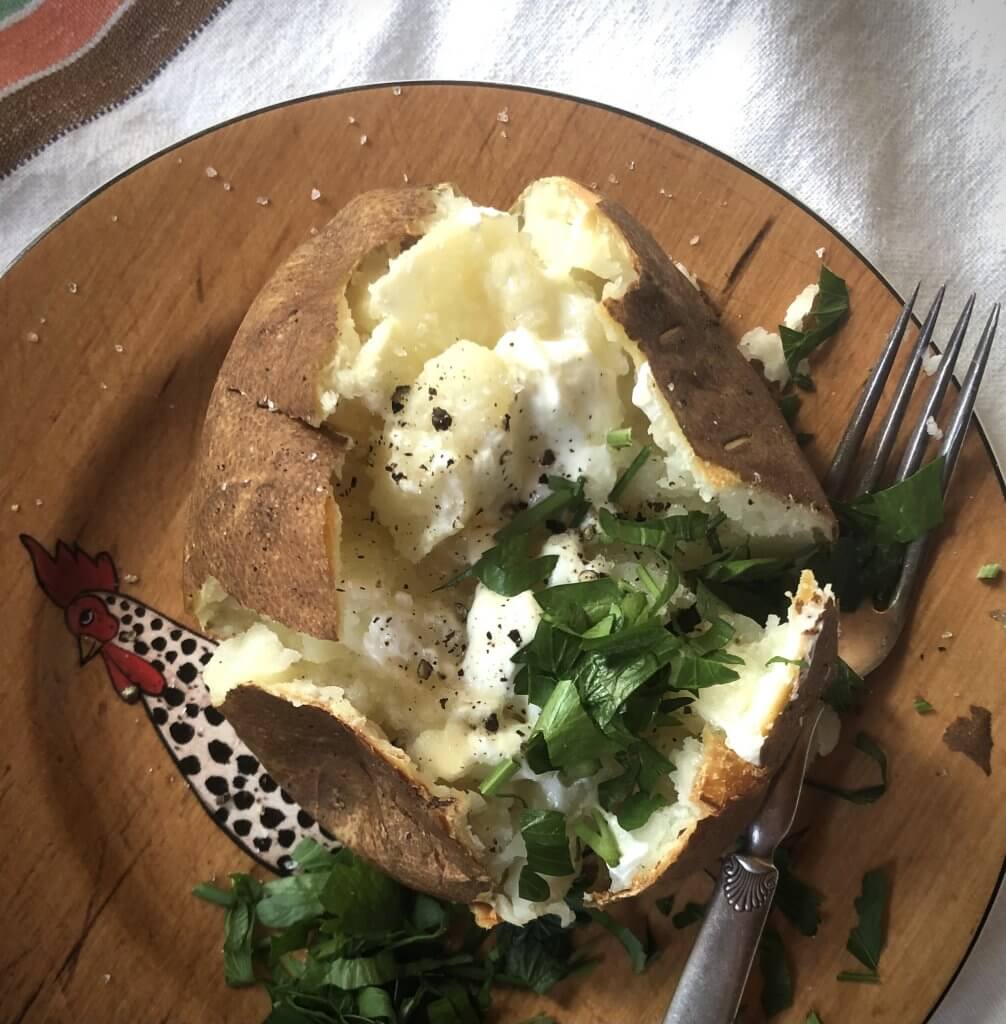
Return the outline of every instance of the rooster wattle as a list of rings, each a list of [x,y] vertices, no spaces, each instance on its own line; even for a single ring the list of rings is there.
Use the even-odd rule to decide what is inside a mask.
[[[81,667],[100,655],[112,685],[123,701],[141,700],[150,719],[186,781],[209,814],[245,851],[269,868],[285,874],[293,866],[289,853],[300,839],[308,837],[331,846],[334,842],[264,769],[211,702],[200,672],[213,656],[215,642],[139,602],[121,594],[115,563],[106,551],[92,557],[77,546],[58,541],[53,555],[33,537],[22,533],[21,540],[30,555],[38,583],[49,599],[63,610],[65,625],[77,641]]]

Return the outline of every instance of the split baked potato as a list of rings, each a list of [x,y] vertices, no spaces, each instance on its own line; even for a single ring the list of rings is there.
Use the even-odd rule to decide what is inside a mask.
[[[373,191],[359,196],[289,258],[255,299],[222,366],[207,412],[185,554],[186,599],[205,628],[223,640],[204,674],[215,702],[275,777],[339,839],[411,887],[475,907],[480,920],[523,923],[545,912],[570,916],[563,899],[578,875],[590,884],[586,898],[602,904],[692,871],[732,841],[825,683],[836,656],[836,611],[830,590],[804,570],[783,613],[761,624],[719,603],[697,579],[727,549],[750,559],[785,557],[834,535],[835,520],[775,403],[693,284],[626,210],[565,178],[531,183],[508,213],[480,207],[448,186]],[[567,831],[542,837],[558,819]]]

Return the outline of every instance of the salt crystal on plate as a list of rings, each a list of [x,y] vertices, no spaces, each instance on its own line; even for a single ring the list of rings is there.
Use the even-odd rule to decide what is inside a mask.
[[[310,195],[311,200],[315,201],[321,198],[321,192],[316,188],[312,188]]]
[[[695,234],[689,241],[689,245],[692,246],[699,244],[700,240],[700,236]]]
[[[398,96],[402,95],[402,88],[399,86],[394,86],[392,90],[394,96]]]
[[[120,344],[115,344],[114,347],[115,352],[120,354],[124,352],[124,346]]]
[[[308,461],[313,462],[318,459],[318,452],[312,452],[307,455]]]
[[[117,223],[119,218],[118,219],[118,215],[112,215],[110,220],[114,223]]]
[[[403,183],[408,184],[409,182],[409,176],[407,173],[403,173],[402,177],[403,181]]]
[[[122,578],[124,583],[130,584],[134,584],[140,581],[138,575],[131,573],[125,573]]]
[[[207,166],[205,169],[205,173],[206,177],[212,179],[218,177],[218,171],[212,166]]]
[[[368,141],[368,137],[366,133],[360,134],[360,139],[359,141],[361,146],[365,146]]]
[[[20,509],[20,503],[12,503],[10,506],[10,511],[17,513]]]
[[[67,287],[68,291],[72,294],[76,294],[78,291],[78,287],[76,283],[72,281],[67,283]]]
[[[99,384],[100,389],[104,391],[108,390],[108,386],[107,383],[102,381]]]
[[[505,107],[497,113],[497,121],[504,123],[509,123],[510,118],[509,116],[508,107]]]
[[[633,160],[629,160],[627,166],[630,171],[634,171],[636,168],[636,162]]]
[[[34,498],[34,505],[37,507],[42,507],[44,503],[42,498]]]
[[[938,440],[943,439],[943,432],[938,425],[934,416],[930,415],[926,422],[926,432],[929,436]]]
[[[815,254],[819,259],[823,259],[825,254],[825,247],[820,247],[815,250]]]
[[[224,181],[222,186],[225,191],[231,191],[233,185],[228,181]]]
[[[608,175],[608,182],[612,184],[619,184],[619,180],[616,176],[612,173]]]
[[[33,331],[28,331],[25,336],[27,341],[31,343],[37,343],[39,340],[39,335]]]
[[[357,123],[357,119],[353,115],[349,115],[346,122],[350,125],[354,125]]]
[[[47,322],[47,318],[44,316],[40,316],[39,319],[39,325],[43,325]]]
[[[256,198],[256,202],[258,205],[265,206],[269,205],[270,201],[268,197],[264,196],[259,196]]]

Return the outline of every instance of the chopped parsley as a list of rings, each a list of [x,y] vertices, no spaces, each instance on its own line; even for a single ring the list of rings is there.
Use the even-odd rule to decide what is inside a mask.
[[[824,342],[836,333],[849,310],[849,295],[845,282],[822,264],[818,284],[819,290],[811,310],[805,321],[812,323],[809,328],[798,331],[780,324],[779,331],[787,364],[794,375],[798,375],[798,366],[806,359]]]
[[[623,428],[613,429],[608,431],[606,439],[607,445],[615,450],[632,446],[632,431],[631,427],[625,427]]]
[[[985,581],[994,581],[1001,575],[1001,565],[998,563],[986,563],[981,566],[977,573],[977,579]]]
[[[297,873],[262,883],[247,874],[231,874],[229,888],[202,882],[192,894],[225,910],[223,956],[225,981],[232,986],[262,985],[272,1001],[267,1024],[385,1024],[395,1021],[417,1024],[484,1024],[489,1019],[493,990],[503,985],[545,994],[557,983],[592,966],[582,950],[574,949],[574,928],[563,928],[556,915],[545,915],[523,928],[504,923],[487,933],[475,925],[469,910],[406,889],[345,849],[334,852],[305,839],[292,851]],[[579,926],[593,922],[612,933],[624,947],[635,971],[641,972],[652,957],[652,945],[599,910],[584,907],[580,898],[571,902]],[[528,819],[526,832],[547,867],[559,867],[558,832],[547,818]],[[532,1021],[543,1024],[552,1019],[539,1014]]]
[[[837,976],[839,981],[879,983],[879,962],[886,940],[885,916],[888,902],[889,884],[883,869],[874,869],[863,876],[861,894],[854,902],[859,921],[850,932],[846,949],[866,968],[866,972],[844,971]]]
[[[933,713],[935,710],[931,703],[923,697],[918,696],[914,699],[913,704],[914,710],[920,715],[925,715]]]
[[[808,779],[804,782],[810,787],[856,804],[867,804],[875,802],[886,792],[888,782],[887,771],[887,757],[883,750],[865,733],[859,732],[855,740],[855,747],[873,760],[878,765],[880,773],[880,783],[855,789],[850,789]]]

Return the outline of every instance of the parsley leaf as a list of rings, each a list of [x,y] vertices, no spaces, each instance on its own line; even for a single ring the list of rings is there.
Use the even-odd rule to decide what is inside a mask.
[[[594,760],[607,753],[614,753],[618,748],[617,744],[603,734],[584,709],[576,687],[571,680],[562,680],[555,686],[536,723],[536,732],[543,736],[551,765],[557,768],[571,766]]]
[[[526,534],[519,534],[490,548],[461,576],[457,577],[442,586],[450,586],[468,574],[473,575],[488,588],[501,596],[510,597],[515,596],[545,580],[550,576],[558,561],[558,556],[550,555],[531,558],[528,553],[528,539]]]
[[[880,491],[865,495],[854,502],[846,510],[864,532],[872,533],[874,539],[881,542],[908,543],[940,524],[943,518],[942,476],[945,461],[942,454],[903,481]]]
[[[790,370],[795,373],[800,363],[825,341],[837,332],[849,308],[848,290],[845,282],[822,264],[819,277],[819,290],[808,318],[814,324],[811,328],[800,331],[781,325],[779,329],[785,357]]]
[[[837,658],[833,672],[833,676],[822,697],[835,711],[842,712],[853,710],[858,704],[866,688],[865,681],[846,663],[842,659]]]
[[[563,876],[572,874],[574,869],[570,858],[565,816],[561,812],[548,810],[523,810],[520,815],[520,828],[527,852],[527,865],[530,870],[542,875]]]
[[[811,1010],[808,1015],[806,1019],[805,1024],[822,1024],[822,1023],[818,1015],[815,1011]]]
[[[919,695],[914,699],[913,704],[914,710],[921,715],[925,715],[933,713],[935,710],[929,701]]]
[[[630,832],[645,825],[655,811],[667,805],[666,799],[659,794],[650,794],[640,791],[627,798],[622,804],[617,813],[617,819],[620,827]]]
[[[494,538],[500,542],[504,542],[544,524],[548,520],[557,519],[561,513],[569,511],[574,518],[587,508],[583,490],[585,481],[582,477],[575,483],[560,477],[548,477],[549,483],[552,493],[519,513],[505,526],[495,533]]]
[[[870,804],[879,799],[886,791],[888,782],[887,771],[887,757],[883,750],[865,733],[861,732],[856,735],[855,747],[874,760],[879,766],[881,779],[880,783],[856,789],[850,789],[808,779],[804,783],[813,788],[856,804]]]
[[[583,913],[592,921],[607,931],[615,937],[626,951],[635,974],[642,974],[655,955],[648,935],[646,942],[641,941],[633,931],[606,912],[597,908],[583,908]]]
[[[815,936],[821,920],[820,906],[823,899],[820,893],[793,875],[791,857],[789,851],[781,847],[776,850],[775,861],[779,876],[773,904],[804,936]]]
[[[669,553],[677,543],[703,540],[708,531],[709,516],[702,512],[688,512],[661,518],[638,521],[616,517],[603,507],[598,510],[598,521],[606,541],[623,543],[630,546],[654,548]]]
[[[858,923],[850,932],[846,949],[877,979],[880,957],[886,941],[884,921],[888,898],[888,881],[882,869],[874,869],[863,876],[861,895],[854,901],[858,917]]]
[[[995,581],[1000,575],[1002,570],[1000,563],[986,563],[981,566],[977,573],[977,579],[987,581]]]
[[[642,447],[630,465],[623,472],[616,481],[608,495],[608,500],[614,504],[619,500],[633,479],[643,467],[652,452],[652,447],[648,445]]]
[[[620,849],[617,841],[608,823],[602,814],[595,809],[590,820],[584,819],[576,823],[574,827],[574,832],[577,837],[611,867],[617,866],[620,861]]]
[[[518,893],[521,899],[531,902],[544,902],[550,898],[550,887],[548,882],[528,865],[524,865],[521,870],[518,883]]]

